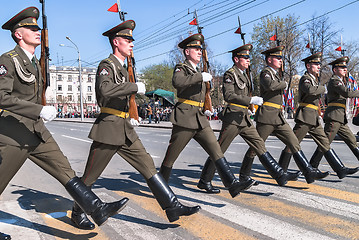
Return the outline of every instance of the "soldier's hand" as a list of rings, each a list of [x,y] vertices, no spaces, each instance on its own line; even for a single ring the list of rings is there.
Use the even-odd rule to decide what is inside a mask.
[[[131,125],[137,127],[135,126],[139,126],[140,125],[139,121],[138,121],[135,119],[131,118],[130,121]]]
[[[143,95],[144,95],[146,91],[145,84],[141,82],[136,82],[136,84],[138,88],[137,93]]]
[[[323,94],[327,94],[328,93],[326,85],[324,85],[325,90]]]
[[[208,82],[212,80],[212,75],[206,72],[202,72],[203,83],[204,82]]]
[[[204,112],[205,115],[209,117],[213,115],[213,113],[211,111],[207,110]]]
[[[40,113],[40,117],[47,121],[51,121],[56,118],[57,112],[56,108],[52,106],[43,106],[43,107]]]
[[[263,99],[262,97],[254,96],[255,97],[251,97],[250,104],[253,104],[261,106],[263,103]]]

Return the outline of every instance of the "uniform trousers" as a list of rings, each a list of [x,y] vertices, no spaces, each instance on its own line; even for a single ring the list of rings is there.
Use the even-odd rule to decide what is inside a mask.
[[[334,140],[334,139],[337,133],[338,134],[351,150],[352,150],[358,147],[357,146],[356,138],[350,129],[347,124],[343,124],[339,122],[335,121],[325,122],[324,130],[328,138],[330,143]]]
[[[138,171],[147,180],[157,173],[153,160],[149,153],[148,154],[139,138],[132,143],[127,139],[124,145],[120,146],[115,145],[111,145],[94,141],[91,146],[85,170],[82,180],[87,186],[93,185],[104,170],[114,155],[117,153]]]
[[[0,166],[0,194],[2,193],[8,184],[24,163],[27,158],[28,158],[55,178],[63,185],[65,185],[71,179],[76,176],[74,171],[71,167],[69,162],[60,149],[53,137],[51,137],[45,142],[41,143],[37,146],[23,147],[7,145],[0,143],[0,154],[2,158],[2,163]]]
[[[234,139],[237,135],[240,135],[245,141],[255,152],[258,156],[260,156],[267,152],[264,141],[263,140],[259,135],[254,125],[246,126],[240,126],[224,122],[223,122],[219,138],[218,139],[222,152],[224,153],[228,148]]]
[[[331,149],[330,148],[330,143],[327,136],[324,131],[323,127],[320,124],[317,126],[310,125],[302,122],[297,122],[294,128],[293,127],[293,131],[297,138],[299,142],[301,142],[308,132],[310,134],[315,142],[322,152],[326,152]],[[285,151],[289,150],[288,146],[286,146]]]
[[[223,153],[219,145],[212,129],[212,128],[208,127],[201,129],[190,129],[174,125],[172,131],[171,139],[170,140],[163,163],[161,164],[167,167],[171,168],[181,152],[192,138],[196,140],[202,147],[207,153],[213,161],[217,160],[224,157]]]
[[[274,125],[258,123],[256,125],[257,132],[263,140],[265,142],[269,135],[273,133],[273,134],[287,146],[288,146],[290,150],[294,153],[298,152],[301,148],[298,140],[288,123],[287,123],[280,125]],[[255,157],[255,153],[253,149],[251,148],[247,150],[246,156]]]

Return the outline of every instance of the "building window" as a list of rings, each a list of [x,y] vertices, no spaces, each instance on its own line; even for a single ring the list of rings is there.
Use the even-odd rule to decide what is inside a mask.
[[[57,102],[62,102],[63,98],[62,100],[62,95],[57,95]]]
[[[58,91],[62,91],[62,85],[58,85],[57,89]]]
[[[59,81],[62,81],[62,75],[59,74],[57,77],[58,82]]]
[[[92,100],[92,96],[88,96],[87,98],[88,102],[91,102]]]
[[[92,76],[90,75],[88,75],[88,82],[92,82]]]
[[[68,95],[67,98],[69,102],[73,101],[72,95]]]
[[[87,86],[87,92],[91,92],[91,86]]]
[[[68,85],[68,91],[72,91],[72,85]]]
[[[68,75],[68,82],[71,82],[72,80],[72,75]]]

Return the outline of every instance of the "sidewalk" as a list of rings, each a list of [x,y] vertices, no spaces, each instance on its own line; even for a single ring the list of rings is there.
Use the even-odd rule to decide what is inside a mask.
[[[139,126],[139,127],[143,127],[160,128],[171,129],[172,127],[172,123],[170,122],[164,122],[156,123],[152,122],[151,124],[148,124],[148,120],[143,120]],[[215,132],[219,132],[223,123],[219,120],[211,120],[210,123],[211,127]],[[357,141],[358,143],[359,141],[359,137],[357,134],[359,130],[359,126],[356,126],[351,123],[351,119],[349,119],[349,123],[348,124],[350,128],[356,137]],[[76,122],[81,123],[80,118],[57,118],[53,121],[72,122]],[[82,123],[88,123],[92,124],[95,120],[95,118],[85,118],[83,122]],[[295,124],[294,119],[287,119],[288,124],[293,128]],[[341,140],[341,138],[337,136],[336,135],[335,140]],[[304,138],[311,138],[311,136],[307,134],[308,135]],[[324,124],[321,125],[324,127]]]

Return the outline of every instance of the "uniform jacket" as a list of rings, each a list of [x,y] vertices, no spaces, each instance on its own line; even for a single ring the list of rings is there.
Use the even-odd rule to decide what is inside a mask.
[[[336,75],[333,75],[329,81],[328,83],[327,90],[328,90],[327,99],[328,104],[331,103],[338,103],[346,105],[346,102],[347,98],[359,97],[359,91],[354,91],[350,89],[348,89],[346,85],[341,78]],[[326,109],[324,116],[324,120],[325,122],[336,121],[344,124],[347,123],[346,111],[344,108],[335,106],[328,106]]]
[[[202,74],[194,69],[191,64],[187,59],[184,63],[178,64],[175,67],[172,80],[172,84],[176,89],[178,98],[181,98],[198,102],[204,102],[205,96],[205,85],[203,82]],[[203,113],[203,108],[183,103],[177,102],[169,120],[175,125],[191,129],[202,129],[210,126],[207,117]]]
[[[45,126],[43,121],[39,116],[42,109],[41,99],[43,88],[43,79],[40,72],[40,65],[36,59],[37,71],[34,67],[23,50],[17,45],[13,50],[3,54],[0,58],[0,109],[4,109],[0,113],[0,144],[16,146],[35,146],[49,139],[51,135]]]
[[[224,100],[228,103],[232,103],[237,104],[248,107],[251,99],[250,95],[252,91],[252,84],[250,80],[247,76],[240,72],[238,68],[234,64],[233,67],[226,71],[223,78],[223,90]],[[228,105],[224,108],[221,119],[224,123],[225,122],[239,126],[250,126],[252,123],[248,114],[248,109],[232,105]]]
[[[136,84],[129,82],[127,71],[112,53],[109,57],[100,62],[96,75],[96,82],[95,87],[97,103],[101,107],[105,107],[114,109],[125,112],[128,112],[128,103],[131,94],[135,94],[138,90]],[[101,113],[96,120],[89,134],[89,138],[95,141],[107,144],[120,146],[125,144],[126,138],[133,142],[134,142],[138,137],[133,127],[130,123],[130,118],[125,119],[118,116],[105,113]]]
[[[264,103],[267,102],[273,103],[282,106],[283,102],[283,90],[285,89],[286,85],[285,81],[282,81],[278,73],[271,68],[267,67],[262,70],[260,77],[260,93]],[[286,123],[281,109],[276,108],[269,106],[262,105],[258,109],[256,113],[255,120],[260,123],[274,125],[280,125]]]
[[[301,77],[299,83],[299,103],[306,103],[314,105],[319,107],[319,99],[321,95],[325,92],[325,88],[323,85],[319,85],[317,78],[307,72]],[[307,107],[298,107],[295,117],[295,122],[303,122],[309,124],[313,126],[317,126],[320,124],[319,119],[318,111],[314,109]]]

